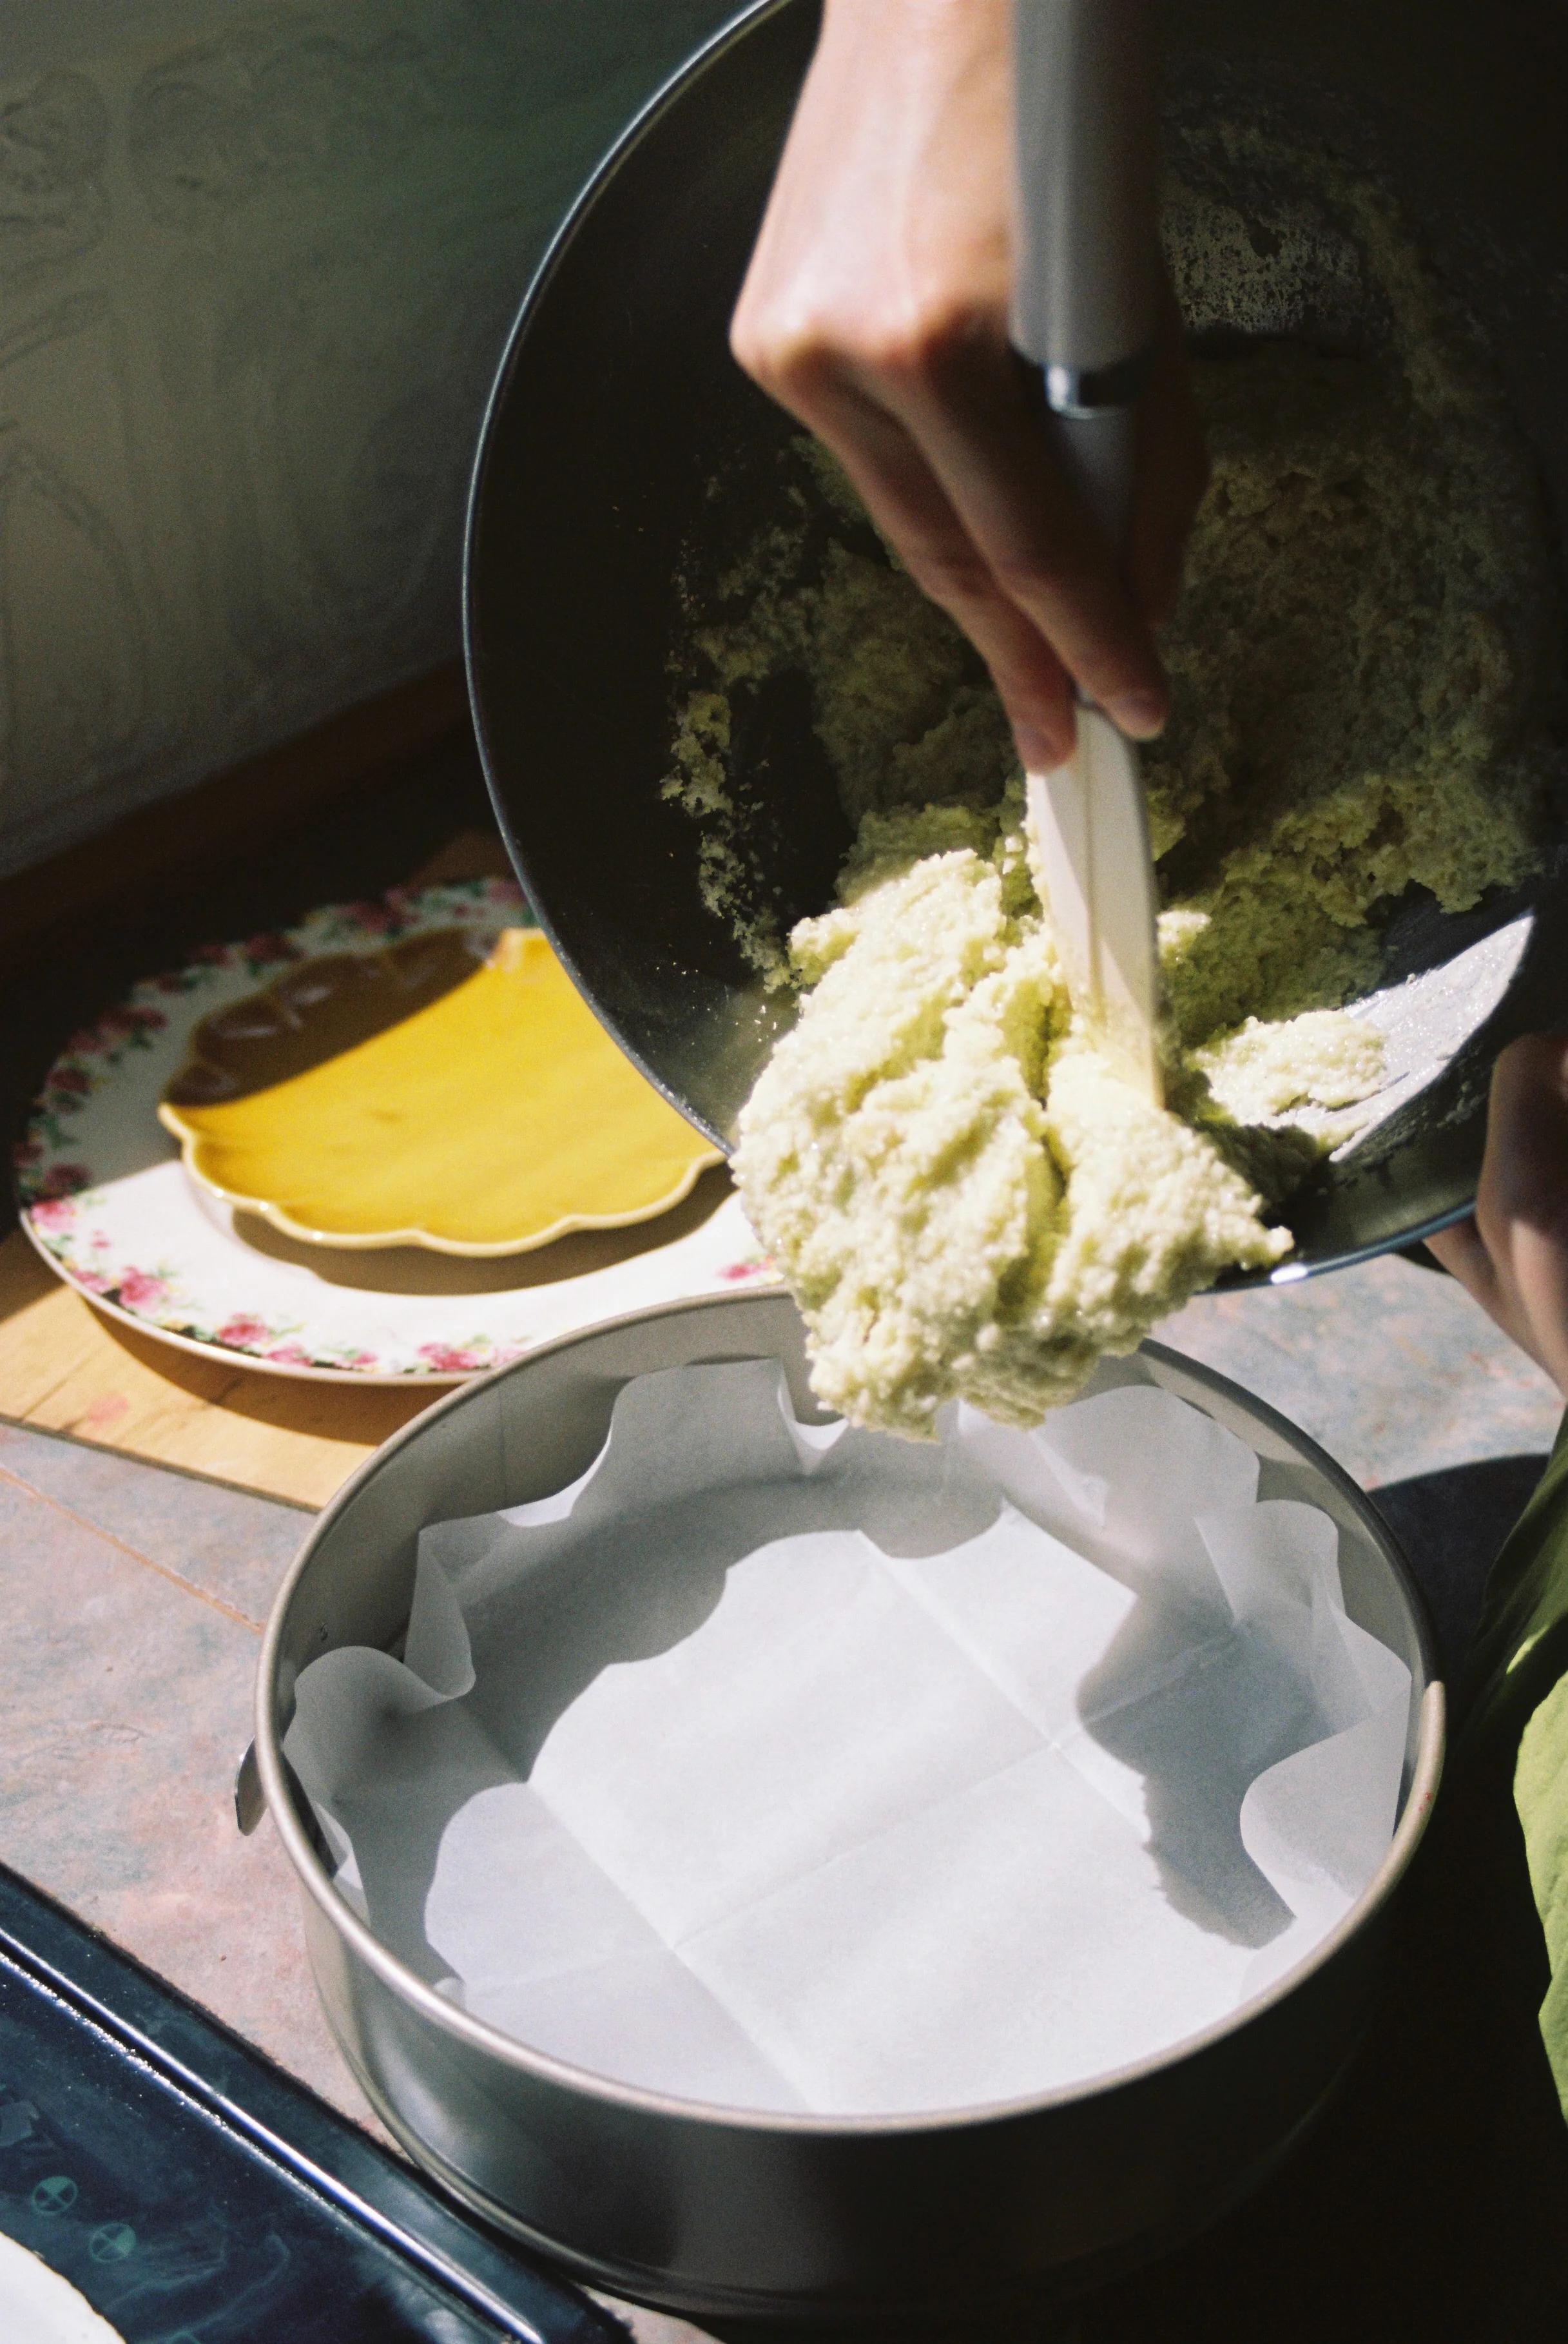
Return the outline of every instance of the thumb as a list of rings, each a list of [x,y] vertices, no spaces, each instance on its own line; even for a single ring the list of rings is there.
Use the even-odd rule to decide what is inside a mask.
[[[1501,1055],[1493,1076],[1485,1157],[1477,1199],[1476,1225],[1497,1275],[1502,1298],[1524,1344],[1568,1395],[1568,1035],[1541,1035],[1517,1040]]]

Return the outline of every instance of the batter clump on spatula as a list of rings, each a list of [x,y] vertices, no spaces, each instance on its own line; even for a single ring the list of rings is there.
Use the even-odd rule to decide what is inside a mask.
[[[867,817],[835,911],[795,929],[791,955],[808,992],[799,1025],[778,1044],[744,1112],[734,1169],[758,1235],[788,1279],[811,1328],[814,1389],[854,1420],[922,1435],[944,1399],[961,1394],[1000,1420],[1027,1424],[1078,1389],[1102,1351],[1133,1348],[1154,1320],[1237,1262],[1263,1267],[1288,1250],[1289,1238],[1262,1225],[1258,1197],[1210,1139],[1117,1079],[1072,1019],[1050,929],[1027,878],[1020,793],[1013,791],[996,817],[952,808]]]
[[[1049,923],[1029,877],[1021,786],[1002,713],[961,637],[876,546],[845,483],[804,444],[790,458],[795,523],[780,528],[695,639],[701,663],[669,788],[704,820],[705,888],[765,974],[803,989],[798,1023],[776,1047],[743,1114],[733,1167],[754,1226],[803,1307],[819,1395],[857,1421],[919,1436],[952,1397],[1026,1425],[1077,1390],[1102,1353],[1122,1351],[1225,1270],[1278,1263],[1292,1242],[1265,1215],[1355,1123],[1383,1073],[1378,1033],[1345,1007],[1377,979],[1381,919],[1412,882],[1453,911],[1529,873],[1547,749],[1540,712],[1556,609],[1543,531],[1525,461],[1506,424],[1429,350],[1401,350],[1371,359],[1275,342],[1196,367],[1215,473],[1195,534],[1184,601],[1166,644],[1176,712],[1144,763],[1162,887],[1168,1107],[1158,1110],[1120,1083],[1070,1014]],[[746,890],[744,824],[727,823],[724,754],[733,702],[774,667],[800,669],[856,836],[832,910],[777,937]]]

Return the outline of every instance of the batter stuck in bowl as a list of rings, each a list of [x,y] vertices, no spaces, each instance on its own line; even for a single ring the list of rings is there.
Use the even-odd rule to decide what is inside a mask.
[[[1102,1352],[1125,1350],[1224,1271],[1278,1263],[1292,1242],[1267,1216],[1327,1150],[1348,1139],[1383,1075],[1379,1034],[1347,1008],[1377,982],[1385,914],[1412,884],[1456,912],[1531,871],[1548,750],[1541,713],[1555,615],[1549,552],[1527,460],[1495,400],[1447,349],[1420,264],[1371,195],[1343,190],[1394,326],[1376,353],[1253,338],[1192,365],[1213,473],[1193,531],[1182,598],[1163,643],[1172,720],[1143,761],[1161,887],[1168,1108],[1156,1109],[1119,1082],[1071,1015],[1051,929],[1030,877],[1019,765],[1002,704],[968,643],[880,540],[833,460],[804,440],[784,452],[780,510],[702,609],[685,649],[672,794],[703,823],[703,893],[769,982],[800,988],[799,1021],[776,1046],[742,1116],[734,1167],[751,1219],[806,1314],[819,1395],[855,1420],[919,1437],[954,1396],[1017,1424],[1074,1395]],[[855,836],[832,909],[779,935],[733,797],[732,745],[760,688],[799,672]],[[1185,248],[1200,256],[1214,218],[1195,207]]]

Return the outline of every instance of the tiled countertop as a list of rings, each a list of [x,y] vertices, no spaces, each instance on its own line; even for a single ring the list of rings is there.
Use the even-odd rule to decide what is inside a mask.
[[[1455,1670],[1473,1626],[1485,1571],[1539,1476],[1563,1414],[1563,1402],[1548,1378],[1492,1325],[1453,1280],[1396,1256],[1304,1283],[1205,1298],[1157,1330],[1159,1339],[1202,1360],[1277,1409],[1319,1441],[1364,1488],[1376,1491],[1428,1597],[1449,1670]]]
[[[0,1856],[339,2106],[359,2117],[365,2107],[330,2040],[306,1965],[290,1871],[271,1832],[239,1838],[229,1793],[247,1741],[260,1633],[276,1587],[311,1521],[308,1513],[59,1439],[0,1426],[0,1571],[6,1633],[0,1642]]]
[[[5,1633],[0,1640],[0,1856],[362,2122],[371,2119],[326,2032],[306,1963],[292,1877],[269,1827],[242,1840],[233,1822],[230,1786],[247,1741],[259,1636],[275,1589],[311,1520],[306,1511],[57,1438],[0,1424],[0,1567]],[[1300,1288],[1206,1298],[1161,1330],[1164,1339],[1243,1383],[1313,1434],[1364,1484],[1382,1489],[1435,1605],[1452,1660],[1472,1616],[1482,1575],[1553,1437],[1561,1407],[1546,1379],[1497,1334],[1449,1280],[1391,1258]]]

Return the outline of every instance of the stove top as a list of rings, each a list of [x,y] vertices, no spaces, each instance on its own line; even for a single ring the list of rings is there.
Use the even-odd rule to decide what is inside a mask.
[[[0,2228],[62,2274],[133,2344],[484,2344],[503,2337],[537,2344],[627,2344],[620,2323],[444,2199],[365,2135],[51,1902],[0,1866]]]

